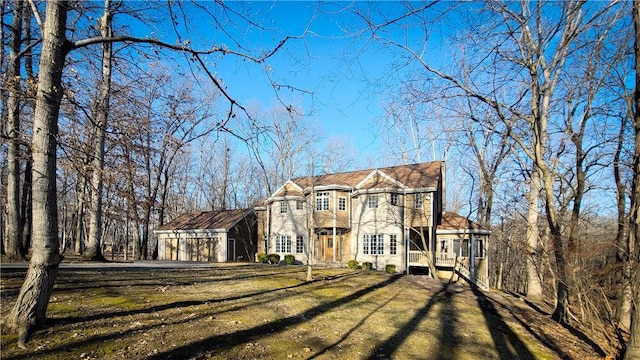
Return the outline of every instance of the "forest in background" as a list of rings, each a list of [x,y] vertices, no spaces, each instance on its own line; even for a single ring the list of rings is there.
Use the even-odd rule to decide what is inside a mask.
[[[623,353],[632,327],[634,284],[637,278],[638,157],[637,72],[632,2],[593,2],[361,3],[309,3],[313,11],[305,26],[290,34],[271,26],[269,9],[236,3],[208,2],[144,3],[115,1],[67,3],[6,0],[2,1],[2,145],[0,149],[2,192],[2,253],[9,259],[33,258],[38,244],[100,260],[104,245],[128,248],[135,259],[155,258],[152,229],[186,211],[248,208],[292,177],[435,160],[447,161],[447,210],[459,212],[493,230],[489,251],[492,287],[525,295],[533,301],[551,300],[556,307],[553,319],[580,329],[610,353]],[[325,36],[313,24],[330,15],[347,43],[339,52],[341,65],[353,69],[374,55],[385,72],[360,78],[384,96],[384,115],[370,120],[372,132],[381,142],[373,156],[353,147],[350,136],[332,136],[306,98],[323,99],[286,75],[326,55],[313,53],[311,42],[334,39],[336,30]],[[273,89],[273,97],[264,104],[234,94],[233,77],[223,77],[216,71],[229,59],[261,75],[254,80]],[[47,47],[47,21],[54,6],[64,7],[64,23],[50,24],[59,41]],[[216,31],[202,32],[194,17],[206,16]],[[166,34],[140,34],[142,23],[166,29]],[[274,74],[270,60],[284,54],[279,73]],[[270,40],[253,41],[262,34],[271,34]]]

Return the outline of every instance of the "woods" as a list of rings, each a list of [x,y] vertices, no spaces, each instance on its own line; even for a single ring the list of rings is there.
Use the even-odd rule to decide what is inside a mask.
[[[447,161],[447,210],[463,214],[492,230],[490,286],[554,307],[553,320],[582,332],[606,353],[638,357],[638,268],[640,140],[640,57],[639,2],[558,2],[396,3],[313,4],[298,29],[271,27],[266,14],[238,4],[141,4],[110,0],[99,3],[2,1],[2,208],[2,251],[8,260],[30,259],[30,270],[7,323],[9,328],[20,333],[20,345],[25,347],[29,334],[43,324],[59,263],[66,252],[81,254],[88,260],[105,260],[103,250],[116,259],[154,259],[158,252],[152,230],[185,211],[250,208],[293,176],[341,172],[357,168],[440,160]],[[336,32],[348,41],[340,51],[340,63],[351,72],[361,69],[370,89],[384,95],[381,115],[368,121],[372,133],[382,140],[368,158],[349,136],[328,136],[313,111],[319,94],[300,84],[296,73],[327,54],[314,53],[313,42],[336,41]],[[265,86],[270,92],[268,103],[259,103],[240,94]],[[387,70],[378,75],[363,65],[371,50],[379,54],[374,65]],[[203,31],[196,14],[205,14],[214,32]],[[315,26],[331,14],[337,30]],[[242,71],[250,73],[251,82],[238,84]]]

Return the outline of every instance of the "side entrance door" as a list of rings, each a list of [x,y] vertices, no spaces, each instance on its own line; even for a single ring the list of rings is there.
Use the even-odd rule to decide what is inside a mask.
[[[227,261],[235,261],[236,259],[236,254],[235,239],[228,239],[227,242]]]

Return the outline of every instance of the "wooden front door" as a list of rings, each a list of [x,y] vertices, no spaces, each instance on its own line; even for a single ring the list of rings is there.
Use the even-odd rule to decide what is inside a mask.
[[[324,245],[324,260],[333,260],[333,258],[334,250],[333,252],[334,241],[333,237],[327,237],[325,236],[323,241]]]

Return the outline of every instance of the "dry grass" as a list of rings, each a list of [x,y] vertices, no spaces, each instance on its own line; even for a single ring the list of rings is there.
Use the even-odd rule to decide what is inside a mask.
[[[48,310],[50,326],[33,334],[27,351],[16,347],[16,335],[2,334],[1,359],[205,359],[288,359],[332,358],[347,359],[516,359],[597,358],[596,351],[569,332],[548,321],[548,317],[503,294],[482,294],[460,284],[448,284],[415,276],[395,276],[373,271],[321,268],[314,268],[314,282],[304,282],[306,268],[296,266],[284,267],[253,265],[221,266],[209,269],[143,269],[73,270],[61,269]],[[2,270],[2,316],[9,311],[24,277],[24,270]]]

